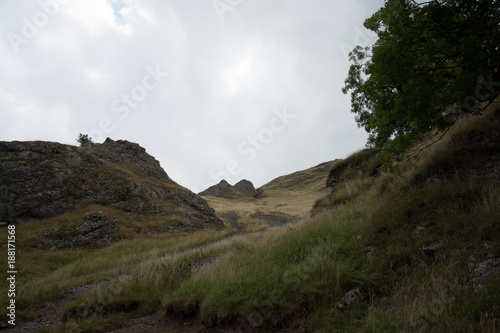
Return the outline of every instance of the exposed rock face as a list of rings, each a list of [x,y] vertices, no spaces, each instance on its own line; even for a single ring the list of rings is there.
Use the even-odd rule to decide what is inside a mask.
[[[242,197],[257,197],[258,193],[251,182],[247,180],[242,180],[233,186],[231,186],[227,181],[223,180],[218,184],[210,187],[204,191],[199,193],[199,195],[204,196],[210,196],[221,197],[231,199]]]
[[[481,252],[476,253],[470,257],[468,265],[469,267],[469,271],[470,281],[474,287],[475,291],[481,290],[488,281],[495,278],[500,272],[500,256],[498,252],[491,248],[490,244],[486,243],[483,243],[482,246],[484,250],[482,254]]]
[[[45,240],[42,245],[56,249],[60,249],[80,247],[101,247],[109,244],[114,241],[118,240],[120,238],[114,233],[117,229],[117,221],[115,217],[107,217],[101,211],[94,213],[87,213],[83,219],[84,224],[76,228],[72,226],[57,227],[50,231],[44,233]]]
[[[0,221],[17,221],[38,219],[54,216],[93,204],[100,204],[139,214],[168,216],[179,220],[179,222],[189,224],[190,228],[202,227],[211,225],[222,226],[222,222],[215,216],[215,212],[205,200],[172,181],[161,167],[158,161],[148,154],[145,149],[137,144],[122,140],[114,141],[108,138],[103,144],[89,144],[79,147],[50,142],[0,142]]]
[[[341,302],[337,304],[337,308],[342,309],[343,309],[352,305],[360,301],[363,297],[363,295],[359,287],[357,287],[351,290],[343,297]]]
[[[250,181],[244,179],[234,185],[234,189],[239,192],[246,196],[256,197],[258,194],[254,186]]]
[[[227,181],[223,180],[221,180],[219,184],[210,187],[204,191],[199,193],[199,195],[203,196],[207,196],[224,197],[228,194],[232,193],[231,189],[232,187]]]

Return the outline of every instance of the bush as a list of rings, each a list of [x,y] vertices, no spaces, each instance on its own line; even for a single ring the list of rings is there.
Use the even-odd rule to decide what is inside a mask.
[[[80,133],[77,139],[76,139],[79,144],[80,142],[80,145],[88,144],[89,143],[93,143],[92,138],[87,135],[89,134],[84,134]]]

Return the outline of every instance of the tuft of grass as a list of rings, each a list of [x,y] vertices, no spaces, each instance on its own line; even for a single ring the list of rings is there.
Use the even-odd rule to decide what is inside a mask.
[[[328,175],[328,180],[334,178],[340,181],[346,180],[368,175],[372,173],[378,172],[377,169],[380,168],[381,164],[377,156],[379,150],[375,148],[370,148],[361,150],[351,155],[345,159],[335,164],[331,169]]]

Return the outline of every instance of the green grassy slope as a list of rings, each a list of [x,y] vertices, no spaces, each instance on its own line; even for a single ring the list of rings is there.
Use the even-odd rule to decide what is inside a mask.
[[[277,212],[304,218],[301,222],[281,228],[271,228],[259,233],[228,238],[208,246],[195,246],[225,237],[220,232],[207,230],[189,234],[148,235],[115,244],[103,249],[61,252],[39,251],[36,255],[47,264],[42,272],[46,277],[34,277],[36,269],[31,270],[21,286],[26,291],[20,298],[25,306],[56,297],[57,293],[72,286],[96,282],[89,293],[77,296],[66,305],[61,331],[102,332],[125,323],[127,318],[142,316],[162,309],[169,318],[202,322],[210,329],[216,326],[226,326],[229,331],[282,332],[493,332],[500,330],[500,112],[498,102],[481,116],[471,117],[458,124],[441,140],[415,158],[397,165],[392,173],[378,172],[378,160],[372,151],[361,151],[317,175],[313,169],[280,178],[260,188],[261,198],[244,201],[208,198],[218,213],[233,212],[242,216],[257,211],[262,213]],[[332,180],[330,189],[323,188],[329,171]],[[21,256],[28,260],[30,252]]]
[[[360,167],[333,186],[332,193],[319,203],[324,212],[292,228],[263,236],[250,242],[227,257],[223,264],[217,265],[183,282],[173,295],[166,296],[163,301],[172,314],[194,306],[198,308],[200,316],[207,324],[231,322],[268,332],[286,331],[291,327],[301,327],[308,332],[493,332],[499,328],[500,302],[500,187],[499,180],[500,130],[498,102],[484,116],[471,118],[459,124],[442,140],[415,158],[399,165],[393,174],[365,172]],[[367,165],[377,165],[377,161],[366,160]],[[377,159],[374,154],[364,154],[369,159]],[[347,296],[357,299],[350,304]]]

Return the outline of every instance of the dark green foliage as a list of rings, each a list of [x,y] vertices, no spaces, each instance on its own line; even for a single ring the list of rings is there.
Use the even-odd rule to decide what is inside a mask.
[[[117,194],[121,200],[127,200],[131,198],[132,192],[132,188],[127,184],[123,184],[117,188],[116,191]]]
[[[463,114],[480,113],[485,107],[484,102],[490,102],[500,93],[500,82],[498,68],[500,61],[500,17],[498,1],[434,0],[421,4],[408,0],[388,0],[381,9],[365,21],[365,27],[377,33],[379,38],[372,48],[356,47],[350,54],[351,66],[343,89],[344,93],[351,92],[352,110],[360,127],[364,127],[370,135],[368,145],[382,148],[382,155],[386,157],[400,154],[423,138],[432,130],[445,130]]]
[[[89,143],[93,143],[92,138],[87,135],[89,134],[84,134],[80,133],[77,139],[77,142],[81,144],[80,145],[88,144]]]

